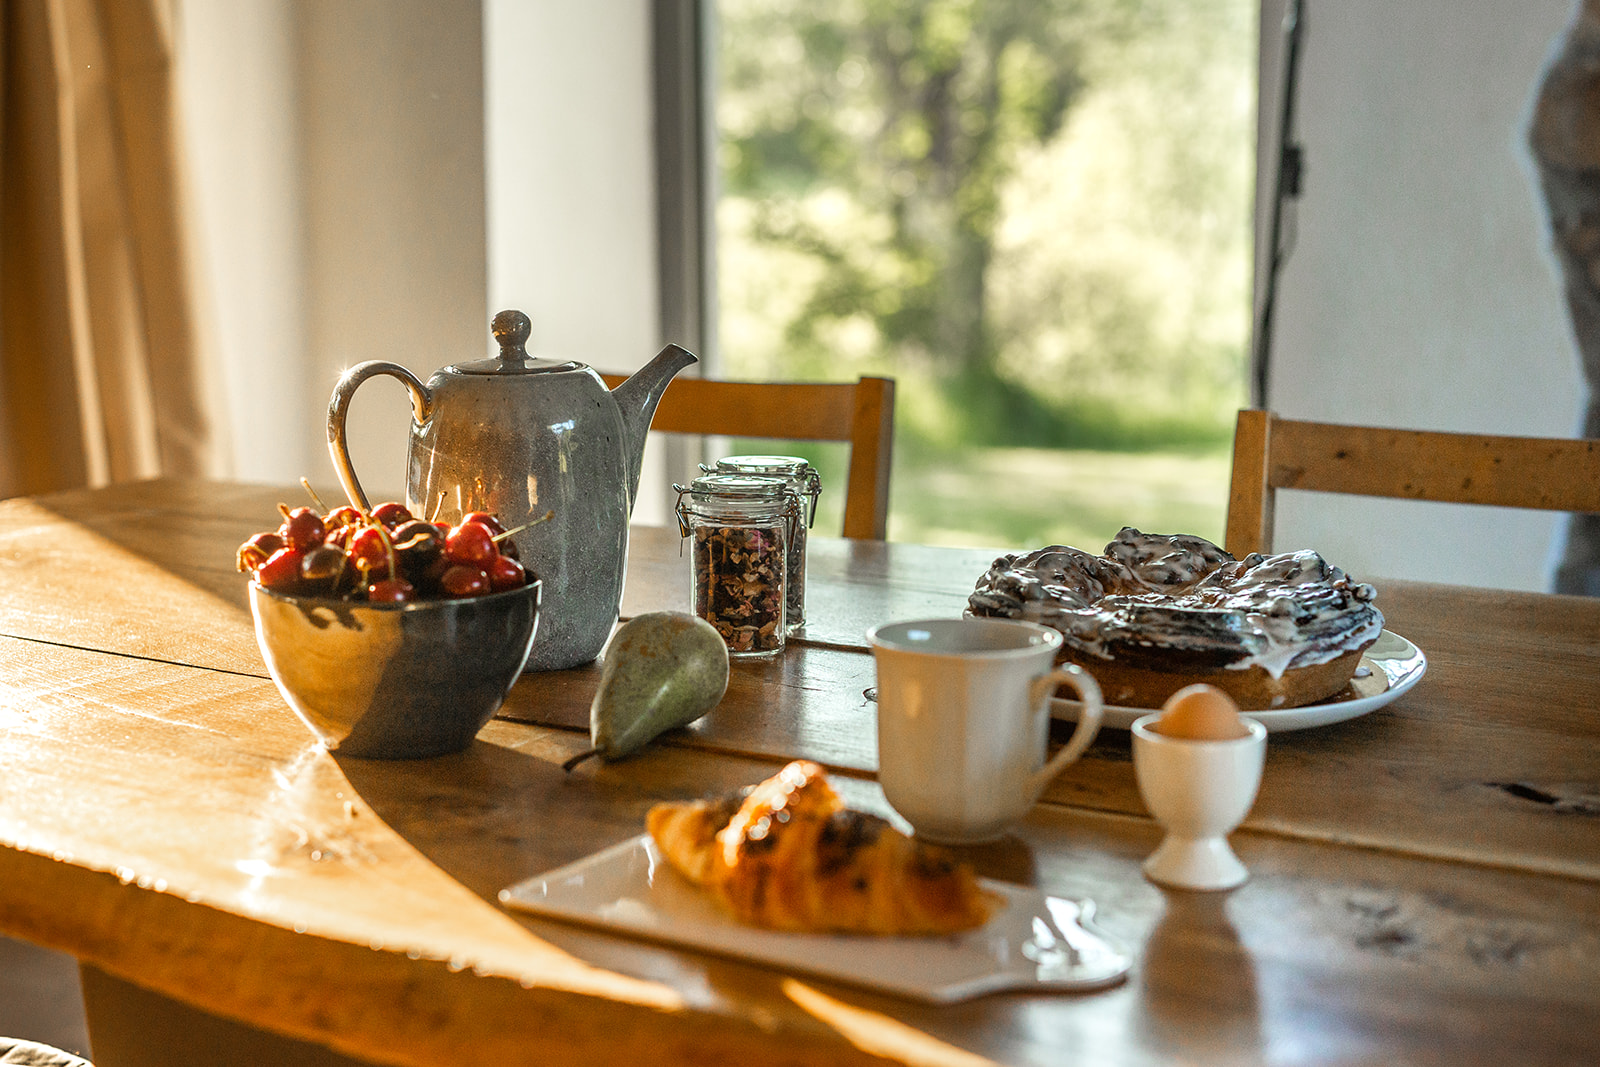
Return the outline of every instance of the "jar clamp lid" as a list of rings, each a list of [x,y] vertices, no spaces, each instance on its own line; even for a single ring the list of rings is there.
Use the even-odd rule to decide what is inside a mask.
[[[687,486],[673,484],[679,498],[675,508],[683,538],[690,535],[689,513],[694,509],[697,514],[707,511],[717,511],[721,517],[783,518],[791,531],[797,529],[802,518],[801,502],[798,494],[786,483],[775,478],[724,473],[708,473],[696,478]]]
[[[700,464],[700,469],[705,472],[784,478],[790,481],[805,507],[805,527],[813,526],[822,483],[818,473],[803,457],[774,455],[741,455],[721,458],[713,465]]]

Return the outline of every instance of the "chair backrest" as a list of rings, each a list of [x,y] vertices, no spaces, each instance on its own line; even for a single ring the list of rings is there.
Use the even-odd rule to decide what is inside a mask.
[[[894,406],[894,381],[886,378],[864,377],[853,383],[738,382],[679,377],[665,391],[652,420],[652,430],[675,433],[786,440],[848,442],[850,449],[843,528],[844,537],[881,540],[886,538]],[[605,373],[604,379],[612,388],[625,378]]]
[[[1225,546],[1236,557],[1271,548],[1275,490],[1283,488],[1492,506],[1600,513],[1600,440],[1515,437],[1343,425],[1289,420],[1261,410],[1242,410],[1237,420]]]

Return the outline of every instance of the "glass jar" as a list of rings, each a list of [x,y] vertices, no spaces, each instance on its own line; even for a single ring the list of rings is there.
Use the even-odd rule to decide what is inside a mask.
[[[805,605],[807,530],[814,522],[821,486],[819,473],[802,457],[769,455],[743,455],[719,459],[714,466],[701,465],[701,469],[708,472],[780,479],[799,497],[804,520],[798,523],[788,549],[788,588],[786,604],[787,628],[791,633],[805,624]]]
[[[779,653],[785,647],[788,558],[791,539],[802,525],[800,498],[778,479],[711,473],[697,478],[687,487],[674,485],[679,494],[677,509],[682,536],[691,540],[694,611],[722,634],[732,656],[758,656]]]

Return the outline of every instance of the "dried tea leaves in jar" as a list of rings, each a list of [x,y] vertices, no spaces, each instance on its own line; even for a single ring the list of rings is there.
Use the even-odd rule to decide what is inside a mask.
[[[713,626],[727,643],[730,655],[765,655],[781,651],[785,645],[789,547],[800,520],[799,497],[779,480],[707,473],[685,488],[678,485],[680,531],[693,542],[691,554],[695,613]]]

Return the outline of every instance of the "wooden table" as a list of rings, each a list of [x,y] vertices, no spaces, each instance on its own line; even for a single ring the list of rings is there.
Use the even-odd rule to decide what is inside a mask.
[[[736,665],[728,698],[707,719],[633,760],[562,773],[560,762],[583,747],[596,668],[526,676],[470,751],[436,760],[391,763],[338,757],[319,750],[265,677],[231,549],[299,490],[158,482],[0,504],[0,932],[73,953],[83,964],[97,1061],[104,1067],[141,1063],[266,1062],[270,1046],[288,1062],[413,1064],[724,1063],[1306,1063],[1511,1064],[1600,1063],[1600,601],[1395,582],[1379,584],[1389,626],[1429,654],[1427,678],[1383,710],[1339,726],[1271,736],[1261,796],[1233,843],[1254,877],[1227,895],[1163,891],[1142,880],[1138,865],[1159,839],[1137,796],[1126,733],[1109,729],[1010,839],[966,852],[981,873],[1099,902],[1101,925],[1135,951],[1126,983],[1093,995],[998,995],[940,1008],[512,914],[495,903],[499,889],[638,833],[649,804],[752,782],[795,755],[826,763],[852,802],[888,814],[873,777],[872,664],[860,636],[876,620],[956,613],[992,553],[812,538],[808,634],[775,662]],[[624,613],[687,606],[687,569],[674,532],[635,530]],[[250,1059],[196,1047],[206,1042],[260,1043]]]

